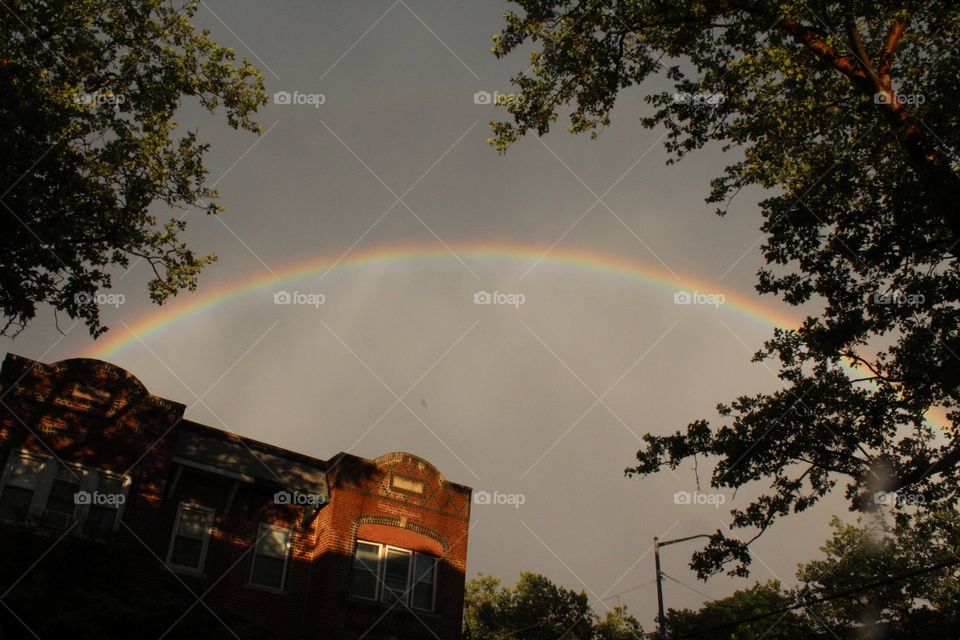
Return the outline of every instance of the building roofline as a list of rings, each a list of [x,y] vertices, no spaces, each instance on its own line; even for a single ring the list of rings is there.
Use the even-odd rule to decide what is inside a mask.
[[[380,467],[396,456],[408,456],[424,464],[445,483],[465,493],[472,493],[472,488],[466,485],[448,480],[431,462],[415,454],[404,451],[387,452],[373,460],[342,451],[325,460],[276,445],[207,425],[181,417],[178,426],[187,430],[201,431],[206,435],[226,440],[240,440],[252,449],[309,464],[319,466],[326,470],[334,468],[339,460],[346,458],[376,467]],[[103,360],[92,358],[71,358],[48,364],[8,352],[4,364],[11,362],[21,369],[37,369],[53,372],[61,371],[72,366],[79,368],[91,367],[109,372],[151,401],[178,411],[181,416],[186,408],[184,404],[152,394],[139,378],[124,368]]]

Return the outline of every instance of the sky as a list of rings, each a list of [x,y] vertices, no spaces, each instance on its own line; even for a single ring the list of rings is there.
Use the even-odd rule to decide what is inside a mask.
[[[489,122],[506,116],[477,92],[511,94],[510,77],[527,66],[523,53],[498,61],[489,51],[507,4],[425,0],[243,3],[206,0],[196,21],[261,69],[272,101],[257,114],[263,136],[230,130],[223,119],[186,104],[177,121],[212,144],[206,164],[226,212],[213,218],[190,213],[186,239],[195,250],[220,256],[201,276],[199,289],[158,310],[147,299],[147,265],[117,271],[102,313],[110,332],[94,342],[82,324],[46,311],[17,339],[4,339],[4,350],[47,362],[93,356],[127,368],[155,394],[185,403],[189,419],[325,459],[342,450],[370,458],[401,449],[431,460],[447,478],[491,495],[490,504],[473,505],[467,577],[483,572],[513,583],[521,570],[538,572],[569,588],[586,591],[597,610],[624,603],[649,631],[656,611],[652,539],[711,533],[728,525],[730,507],[744,507],[759,487],[678,504],[677,493],[709,489],[710,461],[641,479],[625,477],[645,433],[668,434],[701,417],[717,422],[716,404],[777,387],[775,370],[749,360],[776,325],[799,320],[799,311],[753,290],[762,261],[758,191],[741,193],[723,219],[705,202],[710,180],[737,157],[711,147],[668,167],[660,130],[643,130],[638,119],[649,111],[643,96],[668,88],[659,78],[621,94],[610,127],[595,140],[568,134],[562,121],[545,137],[527,136],[501,157],[488,145]],[[663,549],[666,606],[691,607],[770,578],[792,586],[797,563],[817,557],[832,514],[847,514],[839,495],[767,532],[755,545],[752,577],[699,582],[686,565],[696,542]]]

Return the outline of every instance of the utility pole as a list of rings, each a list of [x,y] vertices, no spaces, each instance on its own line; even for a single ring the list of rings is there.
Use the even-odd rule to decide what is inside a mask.
[[[659,538],[655,536],[654,539],[655,563],[657,592],[658,604],[658,640],[666,640],[665,631],[665,617],[663,596],[662,587],[662,576],[660,560],[660,550],[659,552],[660,543]]]
[[[658,640],[667,640],[662,584],[662,580],[663,574],[661,570],[660,553],[660,547],[687,541],[698,538],[711,538],[706,533],[680,538],[661,541],[658,537],[654,537],[655,564],[658,602]]]

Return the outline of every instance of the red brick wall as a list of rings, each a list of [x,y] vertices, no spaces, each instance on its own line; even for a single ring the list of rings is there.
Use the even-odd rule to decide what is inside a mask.
[[[429,463],[409,453],[388,454],[371,462],[345,453],[315,464],[328,466],[330,500],[311,521],[305,520],[302,507],[272,504],[275,487],[261,482],[240,482],[234,491],[232,479],[185,467],[174,484],[177,465],[172,460],[178,429],[215,430],[181,420],[185,406],[150,395],[138,380],[122,369],[96,360],[71,360],[49,365],[8,354],[0,374],[0,392],[9,411],[0,405],[0,464],[5,464],[10,450],[24,448],[88,466],[131,475],[133,480],[119,534],[138,539],[151,550],[159,567],[166,559],[179,502],[193,502],[217,509],[203,576],[179,576],[214,612],[232,620],[241,617],[277,638],[294,640],[399,637],[450,640],[460,637],[470,509],[470,488],[448,481]],[[352,556],[358,533],[366,539],[439,556],[436,611],[411,613],[402,605],[390,606],[351,598],[348,593]],[[261,521],[292,529],[291,550],[282,593],[249,585],[254,543]],[[283,456],[282,450],[248,440],[253,445]],[[243,628],[234,629],[244,639]]]

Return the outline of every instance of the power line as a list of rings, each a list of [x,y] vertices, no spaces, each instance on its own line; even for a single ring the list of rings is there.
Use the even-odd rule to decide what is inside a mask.
[[[657,579],[653,579],[631,588],[624,591],[606,597],[599,601],[603,602],[607,600],[616,598],[630,592],[644,587],[653,584]]]
[[[661,571],[661,575],[667,578],[693,592],[709,600],[714,600],[714,597],[691,586],[666,573],[666,572]]]
[[[782,614],[792,610],[826,602],[889,584],[948,567],[960,564],[960,557],[956,557],[904,573],[875,580],[854,588],[847,589],[831,594],[810,599],[803,599],[795,604],[709,628],[697,630],[683,635],[673,637],[669,640],[683,640],[700,636],[711,632],[718,631]]]

